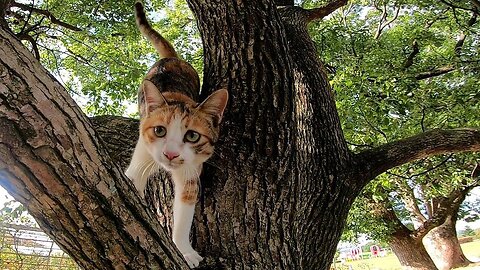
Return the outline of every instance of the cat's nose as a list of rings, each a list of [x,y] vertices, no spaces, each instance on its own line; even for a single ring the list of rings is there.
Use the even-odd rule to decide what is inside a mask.
[[[171,152],[167,151],[168,152],[163,152],[164,156],[168,158],[167,159],[171,160],[170,161],[178,157],[179,155],[179,154],[175,152]]]

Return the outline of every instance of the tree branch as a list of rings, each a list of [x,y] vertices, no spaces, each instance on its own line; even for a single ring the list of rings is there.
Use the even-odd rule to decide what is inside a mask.
[[[307,21],[308,23],[316,20],[320,20],[332,13],[339,8],[347,4],[348,0],[335,0],[330,2],[326,5],[321,7],[312,9],[304,10],[306,14]]]
[[[155,214],[143,204],[132,183],[124,174],[118,165],[113,163],[89,121],[65,90],[45,70],[14,36],[0,28],[0,127],[0,182],[15,199],[24,204],[43,230],[48,234],[85,269],[143,269],[146,265],[158,269],[188,269],[186,263],[158,221]]]
[[[429,21],[425,24],[425,28],[430,28],[433,24],[439,20],[444,20],[448,18],[449,17],[444,15],[449,9],[450,8],[445,8],[441,12],[440,11],[436,17]]]
[[[23,10],[40,14],[45,16],[50,19],[52,23],[74,31],[81,31],[83,30],[79,28],[70,24],[61,21],[54,16],[50,11],[36,8],[35,7],[15,2],[12,2],[10,6],[17,7]]]
[[[389,172],[387,170],[387,174],[390,174],[398,177],[403,179],[410,180],[413,178],[426,174],[434,170],[435,170],[446,163],[453,155],[454,154],[451,154],[441,162],[438,164],[426,170],[416,174],[410,175],[407,177]]]
[[[471,1],[475,8],[469,8],[455,5],[452,3],[445,0],[441,0],[439,1],[443,3],[454,10],[457,9],[459,9],[471,11],[475,13],[480,15],[479,10],[477,7],[478,1],[477,0],[473,0]],[[476,1],[477,3],[475,3]]]
[[[394,142],[383,145],[376,148],[364,151],[356,155],[356,160],[359,170],[359,174],[363,176],[368,181],[391,168],[413,161],[430,156],[453,152],[476,151],[480,151],[480,131],[476,129],[454,129],[450,130],[434,130]]]
[[[410,53],[403,66],[404,69],[406,69],[413,65],[413,61],[416,55],[420,52],[418,44],[416,40],[414,40],[412,44],[412,48],[413,48],[412,52]]]
[[[466,33],[463,31],[462,31],[459,38],[458,39],[454,49],[456,54],[459,55],[464,44],[464,42],[466,38]],[[467,27],[470,27],[474,25],[477,19],[477,14],[473,12],[472,16],[467,23]]]
[[[369,193],[363,194],[369,201],[368,205],[371,210],[371,213],[377,218],[381,219],[387,226],[395,231],[403,231],[410,235],[412,231],[403,224],[396,214],[394,210],[391,202],[388,198],[388,192],[382,188],[376,192],[380,192],[383,198],[379,201],[373,200],[373,194]]]
[[[480,1],[476,0],[471,0],[472,4],[474,5],[477,10],[480,10]]]
[[[419,228],[412,232],[411,236],[415,238],[423,238],[429,231],[445,222],[445,220],[452,212],[457,210],[460,205],[464,200],[467,194],[472,190],[474,186],[469,186],[462,189],[456,190],[451,193],[447,198],[443,198],[443,197],[439,200],[433,216],[423,223]]]
[[[118,116],[113,116],[105,115],[103,116],[97,116],[90,118],[90,120],[94,128],[103,140],[110,157],[115,164],[119,164],[121,168],[126,169],[132,156],[133,150],[138,139],[139,120]],[[126,131],[135,131],[133,132],[124,132]]]
[[[426,79],[443,75],[452,71],[456,70],[456,68],[452,66],[446,66],[438,68],[437,68],[430,71],[418,73],[419,74],[415,75],[415,79],[420,80]]]
[[[480,163],[477,163],[472,171],[471,176],[471,178],[477,181],[480,180],[480,179],[476,179],[479,178],[480,174]]]
[[[393,18],[384,23],[382,22],[387,19],[387,7],[385,3],[383,11],[382,9],[381,9],[377,6],[375,7],[379,10],[383,12],[382,13],[377,30],[375,34],[374,39],[378,39],[384,29],[396,20],[398,17],[400,9],[400,6],[397,7]]]
[[[21,39],[19,40],[24,40],[28,41],[31,45],[36,59],[39,60],[40,60],[40,55],[39,50],[37,44],[37,43],[33,37],[25,33],[20,33],[22,34],[17,35],[17,38]]]
[[[412,219],[413,219],[419,224],[423,223],[427,220],[426,218],[421,212],[416,200],[413,189],[409,186],[407,182],[403,180],[397,180],[395,182],[399,188],[400,197],[405,204],[405,208],[410,212]]]
[[[6,15],[6,13],[10,4],[13,1],[11,0],[0,0],[0,26],[1,26],[5,29],[10,29],[6,20],[5,21]]]

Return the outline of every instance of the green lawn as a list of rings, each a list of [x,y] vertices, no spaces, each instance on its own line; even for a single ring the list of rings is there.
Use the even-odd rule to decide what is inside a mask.
[[[396,256],[392,252],[388,256],[381,258],[366,259],[357,261],[347,262],[343,265],[339,263],[335,264],[336,269],[349,269],[350,265],[352,270],[401,270],[401,266]],[[463,250],[466,257],[472,260],[480,261],[480,240],[478,240],[473,242],[467,243],[461,245]],[[478,264],[476,266],[461,268],[457,268],[468,270],[478,269]]]
[[[480,259],[480,240],[475,240],[477,241],[466,243],[461,245],[464,252],[465,256],[471,260],[474,260],[479,261]]]

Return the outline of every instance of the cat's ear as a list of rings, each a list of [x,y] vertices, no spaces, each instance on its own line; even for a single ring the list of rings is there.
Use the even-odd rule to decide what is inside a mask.
[[[158,89],[151,81],[145,80],[144,80],[142,84],[142,89],[144,97],[145,105],[145,110],[146,114],[150,113],[151,112],[157,108],[164,105],[167,105],[167,101]]]
[[[219,124],[223,116],[224,111],[228,101],[228,91],[225,89],[221,89],[214,92],[210,95],[199,105],[199,109],[204,112],[216,117],[217,117],[218,121]]]

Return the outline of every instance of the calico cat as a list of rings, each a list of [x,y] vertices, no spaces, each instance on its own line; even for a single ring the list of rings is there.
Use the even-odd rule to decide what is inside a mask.
[[[160,169],[169,173],[174,184],[173,221],[173,241],[184,257],[191,268],[198,266],[202,258],[192,247],[189,240],[189,236],[199,189],[199,176],[201,172],[203,163],[213,154],[214,146],[219,134],[219,127],[228,99],[228,93],[226,89],[217,90],[200,103],[197,103],[199,88],[199,82],[198,75],[188,63],[179,59],[172,45],[149,25],[142,4],[138,1],[135,5],[135,12],[137,25],[143,35],[151,42],[162,59],[151,68],[139,89],[138,102],[140,117],[140,136],[133,154],[131,162],[125,173],[131,179],[143,198],[148,178]]]

